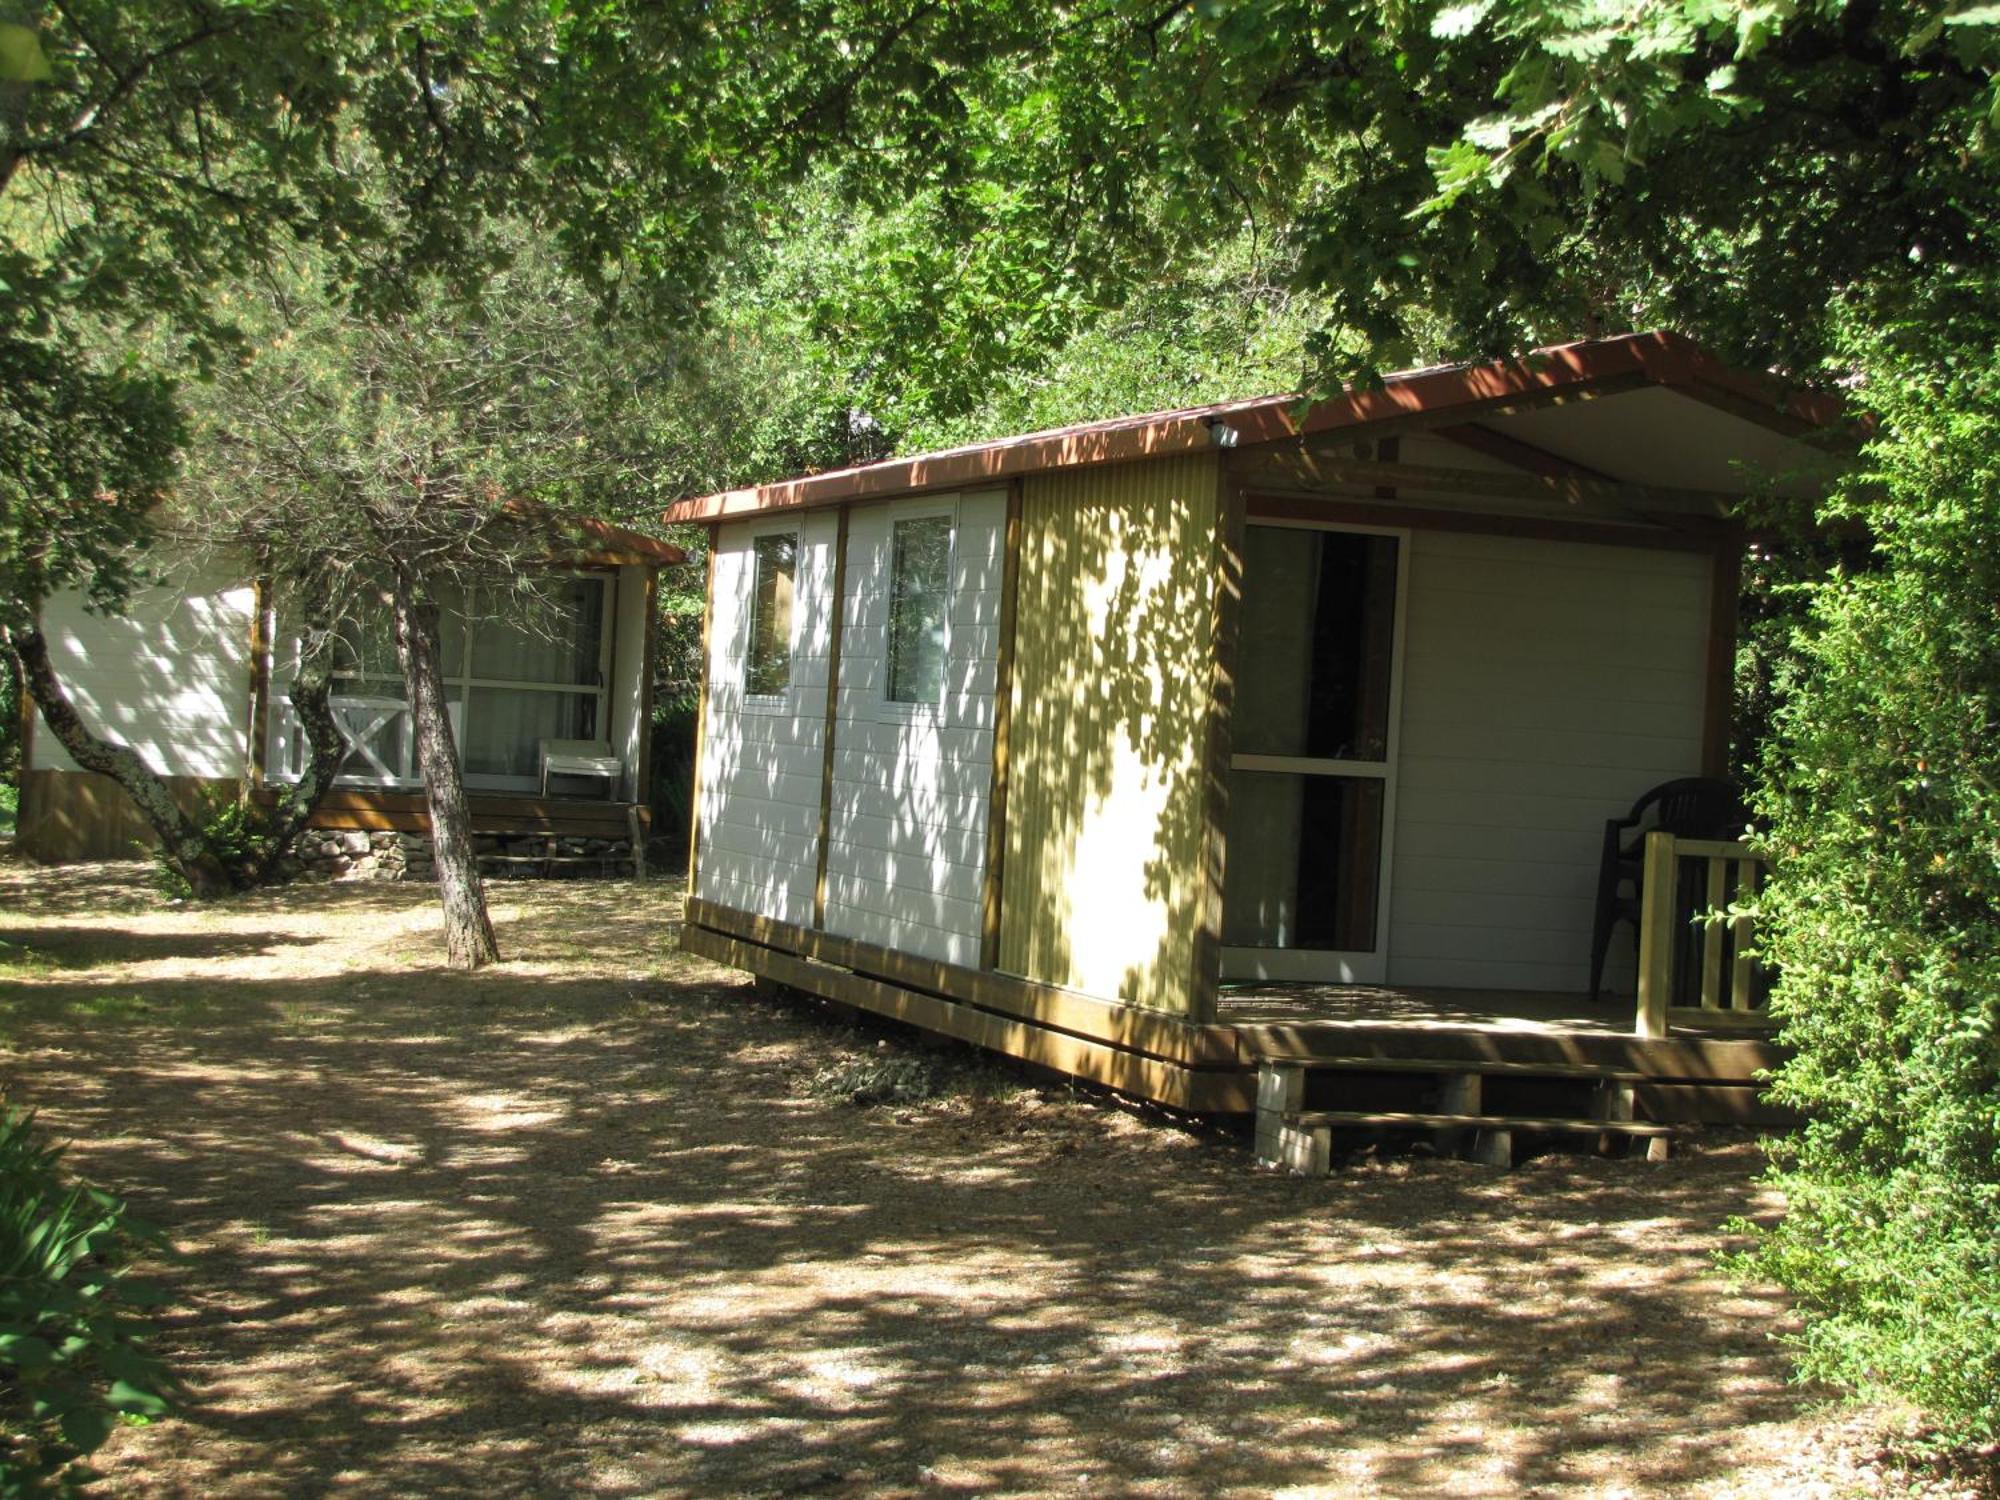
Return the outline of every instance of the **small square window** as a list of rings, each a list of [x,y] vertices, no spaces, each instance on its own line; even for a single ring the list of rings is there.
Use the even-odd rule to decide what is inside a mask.
[[[757,537],[753,543],[754,573],[751,606],[751,626],[745,690],[756,697],[782,695],[789,687],[791,635],[798,539],[794,532]]]
[[[895,703],[939,705],[943,700],[947,657],[947,614],[953,522],[949,515],[931,515],[897,521],[894,526],[888,649],[888,700]]]

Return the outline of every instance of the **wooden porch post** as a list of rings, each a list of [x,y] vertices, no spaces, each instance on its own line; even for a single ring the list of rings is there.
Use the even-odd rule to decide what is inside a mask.
[[[1636,1031],[1642,1038],[1659,1039],[1668,1035],[1668,1011],[1671,1001],[1677,861],[1673,834],[1656,829],[1646,835],[1642,872],[1642,891],[1639,918],[1639,947]]]
[[[1718,778],[1729,775],[1732,740],[1736,650],[1743,556],[1745,539],[1741,526],[1730,526],[1715,541],[1711,567],[1702,735],[1702,774]]]
[[[1019,569],[1022,536],[1023,482],[1015,477],[1008,482],[1004,525],[999,638],[996,667],[992,766],[986,836],[986,866],[982,896],[980,968],[987,970],[997,969],[1000,955],[1002,898],[1007,830],[1007,799],[1010,764],[1011,700],[1018,613]]]
[[[1190,1019],[1198,1024],[1214,1021],[1217,1011],[1221,977],[1227,833],[1239,623],[1241,614],[1247,510],[1245,494],[1236,483],[1227,454],[1218,456],[1216,530],[1214,541],[1210,653],[1211,674],[1205,743],[1202,752],[1204,834],[1202,842],[1202,914],[1194,945],[1194,987]]]
[[[712,523],[708,528],[708,554],[706,567],[704,611],[701,634],[701,678],[698,698],[694,753],[691,772],[689,844],[685,901],[696,897],[701,817],[702,777],[712,662],[712,622],[715,602],[716,554],[720,526]]]
[[[241,800],[247,801],[253,789],[262,787],[267,779],[267,749],[269,737],[269,708],[273,639],[273,584],[269,575],[260,575],[254,582],[253,611],[250,645],[248,752]]]

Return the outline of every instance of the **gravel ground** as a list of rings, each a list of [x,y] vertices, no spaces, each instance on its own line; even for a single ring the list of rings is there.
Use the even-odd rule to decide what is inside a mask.
[[[1877,1421],[1786,1381],[1784,1305],[1769,1288],[1728,1286],[1710,1268],[1724,1219],[1772,1212],[1749,1139],[1714,1134],[1659,1165],[1552,1153],[1507,1174],[1422,1156],[1356,1160],[1323,1182],[1257,1172],[1243,1131],[1192,1125],[787,1000],[760,998],[742,977],[673,952],[679,883],[513,884],[492,890],[505,964],[470,977],[440,969],[432,893],[414,887],[306,886],[201,908],[161,903],[135,864],[42,869],[0,863],[0,1083],[74,1144],[72,1162],[167,1228],[183,1250],[160,1343],[197,1393],[180,1417],[119,1432],[101,1460],[111,1493],[204,1496],[342,1493],[362,1495],[1846,1495],[1894,1487],[1874,1457]]]

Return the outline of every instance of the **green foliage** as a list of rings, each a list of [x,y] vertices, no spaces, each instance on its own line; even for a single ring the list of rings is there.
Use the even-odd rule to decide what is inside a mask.
[[[0,653],[0,777],[11,792],[21,765],[21,689],[18,675],[11,657]]]
[[[1034,358],[1023,372],[993,382],[976,403],[962,411],[913,411],[899,444],[905,451],[944,447],[1073,423],[1303,389],[1314,373],[1310,350],[1328,315],[1319,301],[1288,289],[1290,265],[1268,254],[1247,231],[1190,266],[1162,271],[1117,308],[1079,318],[1079,329],[1048,356]]]
[[[925,1056],[898,1052],[849,1057],[816,1070],[804,1083],[804,1091],[811,1098],[860,1106],[900,1106],[926,1102],[950,1091],[956,1081],[935,1061]]]
[[[10,335],[5,314],[0,312],[0,525],[0,627],[28,625],[40,600],[62,587],[82,588],[100,606],[115,601],[134,580],[134,560],[128,544],[144,534],[145,520],[170,478],[184,430],[165,381],[134,363],[103,369],[78,334],[58,345]]]
[[[203,795],[203,808],[197,827],[203,843],[218,862],[241,886],[250,884],[250,872],[257,866],[263,853],[267,836],[266,821],[258,808],[229,792],[210,792]],[[180,865],[157,848],[150,855],[154,866],[153,885],[162,895],[173,900],[191,899],[195,892]]]
[[[68,1178],[59,1165],[59,1150],[43,1142],[26,1112],[0,1106],[0,1498],[71,1491],[90,1477],[82,1462],[101,1445],[119,1418],[150,1419],[168,1411],[179,1390],[164,1368],[141,1344],[142,1324],[133,1312],[157,1301],[149,1288],[127,1276],[128,1265],[137,1255],[166,1248],[157,1232],[130,1218],[119,1199]]]
[[[1793,1289],[1804,1315],[1803,1370],[1866,1392],[1892,1391],[1922,1404],[1949,1439],[2000,1437],[2000,628],[2000,319],[1995,285],[1975,282],[1906,323],[1854,336],[1868,402],[1883,419],[1862,471],[1836,497],[1829,519],[1863,522],[1879,541],[1869,572],[1840,571],[1811,590],[1811,612],[1763,760],[1759,804],[1778,863],[1762,907],[1763,946],[1782,974],[1772,1004],[1797,1055],[1778,1072],[1772,1094],[1808,1115],[1803,1135],[1778,1145],[1773,1179],[1790,1206],[1747,1263]]]
[[[1869,290],[1889,299],[1988,260],[2000,166],[1993,133],[2000,31],[1985,8],[1912,0],[1875,5],[1727,0],[1508,0],[1402,5],[1256,0],[1154,11],[1152,23],[1070,40],[1097,49],[1096,66],[1052,65],[1072,154],[1094,136],[1159,226],[1213,238],[1247,220],[1265,227],[1296,269],[1289,284],[1323,302],[1328,330],[1316,347],[1329,374],[1420,360],[1426,321],[1446,329],[1452,357],[1511,353],[1528,344],[1635,327],[1678,326],[1737,359],[1809,369],[1827,352],[1829,293]]]

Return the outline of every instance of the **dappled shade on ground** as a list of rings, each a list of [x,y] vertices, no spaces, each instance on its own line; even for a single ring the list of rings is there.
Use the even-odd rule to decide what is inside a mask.
[[[949,1052],[930,1054],[943,1090],[915,1103],[861,1109],[823,1085],[830,1069],[913,1046],[905,1034],[852,1028],[810,1004],[758,1000],[742,978],[672,952],[677,883],[521,884],[492,892],[506,965],[470,976],[441,969],[434,898],[422,888],[303,887],[199,909],[156,902],[135,865],[50,874],[6,864],[0,888],[0,1059],[8,1092],[76,1142],[73,1161],[167,1227],[185,1250],[162,1343],[199,1393],[185,1417],[117,1435],[104,1463],[122,1492],[224,1496],[344,1488],[368,1494],[1223,1494],[1810,1493],[1849,1480],[1846,1428],[1785,1379],[1776,1300],[1711,1275],[1717,1224],[1734,1212],[1760,1212],[1754,1147],[1720,1136],[1664,1165],[1550,1154],[1509,1175],[1421,1157],[1357,1164],[1323,1182],[1258,1174],[1237,1132],[1189,1127]]]

